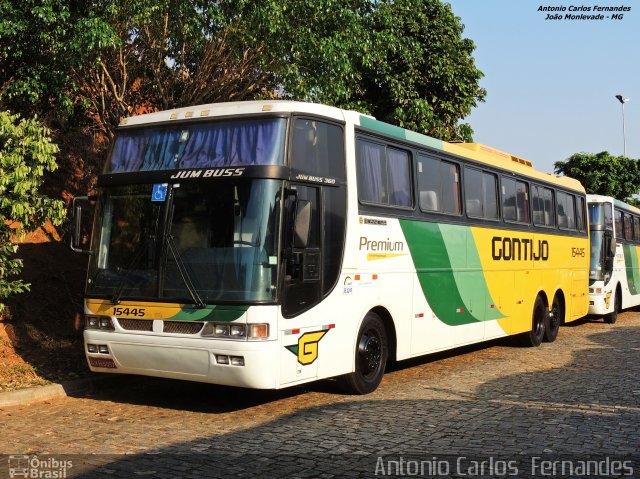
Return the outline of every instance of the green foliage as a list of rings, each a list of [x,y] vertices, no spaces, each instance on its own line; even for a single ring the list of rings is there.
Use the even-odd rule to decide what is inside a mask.
[[[632,196],[640,192],[640,169],[638,161],[624,156],[615,157],[606,151],[597,154],[583,153],[576,153],[564,161],[559,161],[554,164],[555,173],[572,177],[580,181],[588,193],[610,196],[626,202],[633,201]]]
[[[29,285],[18,279],[12,279],[18,276],[22,267],[22,262],[14,257],[18,247],[11,242],[12,236],[30,231],[42,225],[47,217],[55,224],[60,224],[65,216],[63,201],[49,199],[38,192],[42,182],[45,171],[52,171],[56,169],[55,155],[58,151],[57,146],[51,142],[48,131],[37,120],[21,118],[0,110],[0,300],[5,299],[9,294],[22,292],[28,289]]]
[[[447,140],[471,140],[471,126],[459,123],[486,94],[478,83],[483,74],[474,66],[472,41],[462,37],[463,25],[442,0],[280,0],[221,0],[214,2],[203,0],[94,0],[90,2],[66,2],[62,0],[6,0],[0,4],[0,97],[6,105],[35,105],[37,112],[76,104],[87,110],[87,114],[110,137],[121,117],[140,112],[202,103],[278,97],[324,103],[369,113],[382,120]]]
[[[323,0],[314,2],[288,1],[252,27],[253,42],[268,38],[269,54],[286,61],[276,64],[276,72],[284,97],[320,102],[370,113],[384,121],[447,140],[470,140],[472,131],[468,124],[458,124],[487,93],[477,84],[483,75],[475,66],[472,54],[475,47],[472,40],[462,38],[463,24],[453,14],[449,5],[437,0],[383,0],[378,2]]]

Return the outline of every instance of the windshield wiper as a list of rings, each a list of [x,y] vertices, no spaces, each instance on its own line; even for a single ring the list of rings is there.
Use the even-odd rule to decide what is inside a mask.
[[[147,249],[150,238],[144,242],[145,243],[140,244],[136,253],[125,269],[124,275],[122,277],[114,295],[110,301],[114,304],[119,304],[121,300],[121,297],[124,292],[126,284],[130,277],[132,272],[132,268],[137,264],[139,260]]]
[[[206,306],[198,293],[198,292],[185,265],[181,255],[176,246],[173,235],[169,234],[166,237],[166,243],[175,261],[181,277],[188,291],[196,306],[201,308]]]

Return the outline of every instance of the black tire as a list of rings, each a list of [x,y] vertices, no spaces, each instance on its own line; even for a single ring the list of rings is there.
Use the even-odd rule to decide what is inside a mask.
[[[562,302],[556,293],[554,297],[552,305],[551,312],[547,314],[547,320],[544,329],[544,341],[549,342],[553,342],[557,337],[559,331],[560,325],[564,323],[564,308]]]
[[[540,345],[545,335],[545,325],[547,321],[548,311],[542,298],[538,296],[535,301],[532,316],[532,330],[521,335],[521,342],[524,346],[531,347],[536,347]]]
[[[614,307],[612,312],[608,314],[603,317],[604,321],[609,324],[614,324],[617,320],[618,314],[621,308],[620,290],[616,288],[616,292],[614,298]]]
[[[379,385],[383,377],[388,357],[388,338],[383,322],[377,314],[369,312],[365,317],[359,330],[355,353],[355,371],[340,378],[343,387],[349,393],[362,395],[373,392]]]

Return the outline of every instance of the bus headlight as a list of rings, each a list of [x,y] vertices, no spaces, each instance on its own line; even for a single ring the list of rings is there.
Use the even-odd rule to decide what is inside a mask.
[[[232,324],[230,328],[230,336],[238,338],[239,337],[244,337],[245,335],[245,325],[243,324]]]
[[[111,331],[115,329],[112,321],[111,317],[105,316],[96,316],[86,315],[86,329],[92,329],[109,330]]]
[[[231,323],[207,323],[204,327],[201,334],[204,337],[208,337],[234,339],[247,339],[251,340],[268,338],[268,324],[253,324]]]

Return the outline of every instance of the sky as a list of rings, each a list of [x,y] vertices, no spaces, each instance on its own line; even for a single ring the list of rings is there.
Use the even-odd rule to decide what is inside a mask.
[[[536,169],[553,173],[553,164],[579,152],[595,153],[607,151],[616,156],[623,154],[623,133],[622,106],[615,97],[619,93],[631,100],[624,105],[627,156],[640,160],[640,0],[551,0],[547,2],[531,0],[446,0],[465,26],[463,36],[474,40],[476,65],[485,75],[479,84],[488,91],[484,103],[479,104],[465,120],[474,130],[474,140],[532,161]],[[570,6],[592,7],[596,5],[630,7],[621,20],[545,20],[547,13],[538,11],[539,6],[564,6],[567,11],[558,13],[564,17]],[[585,15],[601,13],[606,17],[608,12],[589,12]]]

